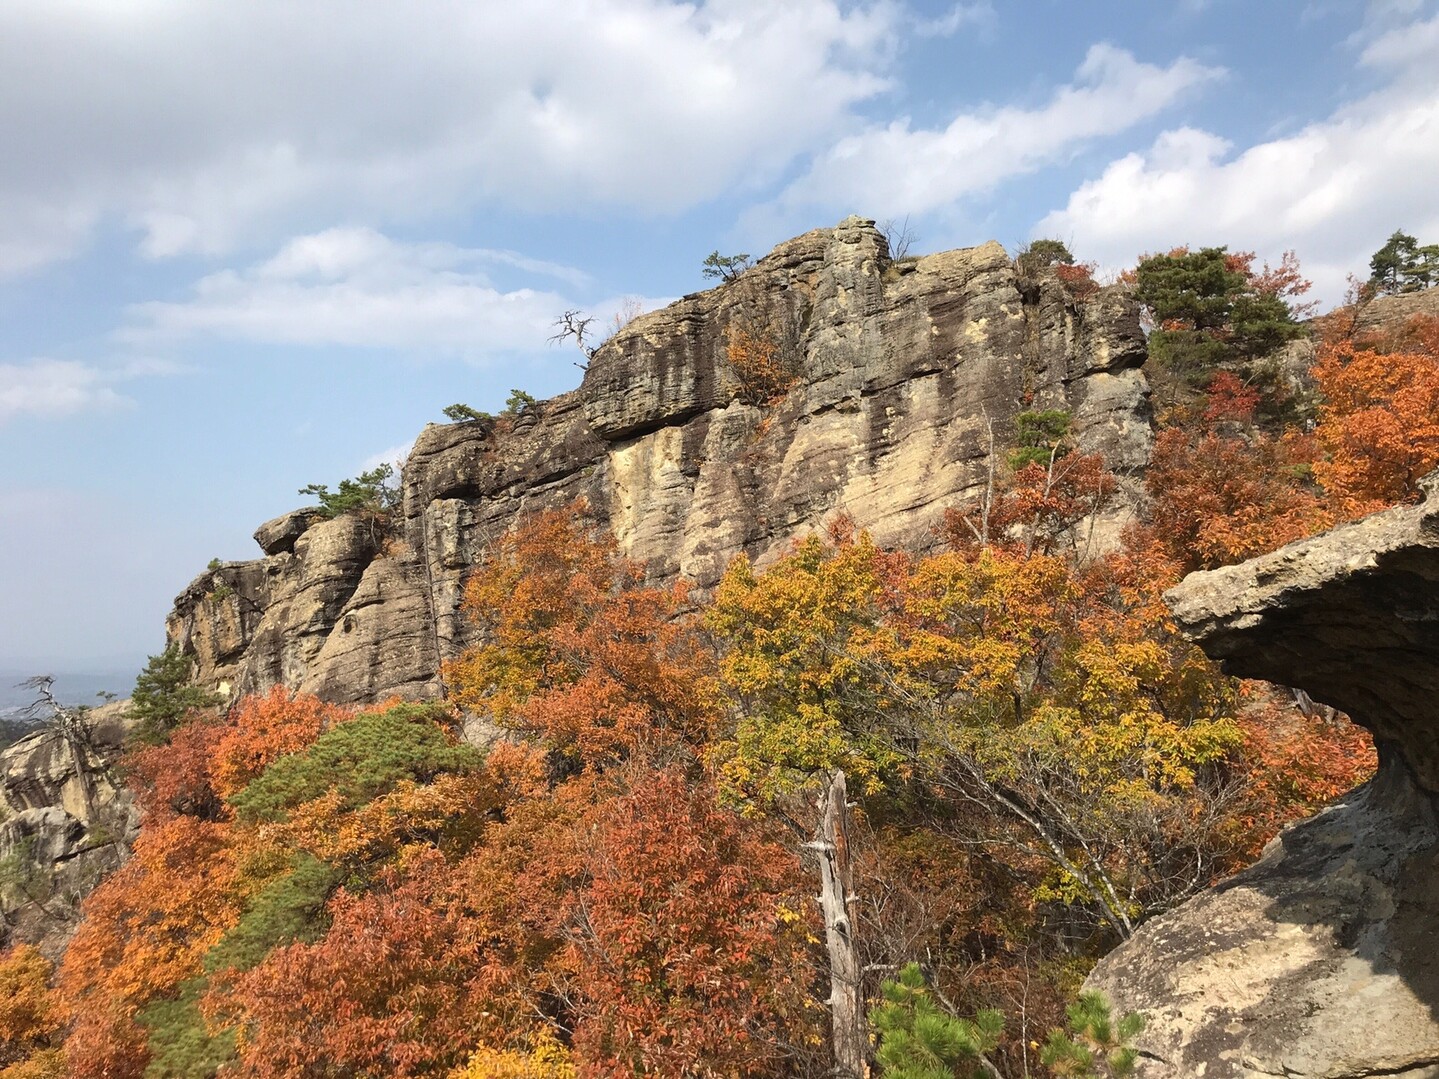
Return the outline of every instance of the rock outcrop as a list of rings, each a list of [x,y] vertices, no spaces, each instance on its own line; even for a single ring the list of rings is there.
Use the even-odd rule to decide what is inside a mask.
[[[926,546],[943,510],[983,484],[992,446],[1004,450],[1021,409],[1069,410],[1081,449],[1102,450],[1118,470],[1142,469],[1150,443],[1144,341],[1133,300],[1113,287],[1080,304],[1049,271],[1025,280],[998,243],[894,263],[872,222],[854,218],[784,243],[736,280],[636,319],[594,353],[579,389],[496,421],[429,426],[416,441],[403,475],[403,513],[395,533],[383,536],[353,517],[325,521],[303,510],[265,524],[255,535],[267,557],[209,570],[177,598],[168,637],[196,656],[198,680],[237,694],[281,684],[338,701],[441,695],[440,665],[471,641],[459,604],[465,578],[489,542],[525,513],[582,498],[630,556],[647,561],[657,580],[683,575],[703,589],[714,584],[735,554],[770,557],[795,534],[842,510],[886,544]],[[773,400],[727,360],[727,344],[738,329],[771,343],[794,378],[794,386]]]
[[[1281,833],[1252,869],[1146,925],[1099,965],[1089,981],[1124,1007],[1146,1012],[1144,1076],[1218,1079],[1287,1076],[1332,1079],[1377,1075],[1432,1079],[1439,1071],[1439,711],[1439,478],[1427,480],[1424,504],[1400,507],[1236,566],[1190,576],[1168,596],[1178,624],[1233,673],[1303,688],[1316,700],[1342,709],[1373,731],[1380,751],[1379,775],[1342,803]]]
[[[60,949],[78,919],[77,903],[123,860],[139,825],[132,798],[111,768],[129,730],[126,701],[95,709],[88,714],[84,744],[72,744],[56,725],[43,727],[0,752],[0,910],[6,925],[6,937],[36,943],[52,955]]]

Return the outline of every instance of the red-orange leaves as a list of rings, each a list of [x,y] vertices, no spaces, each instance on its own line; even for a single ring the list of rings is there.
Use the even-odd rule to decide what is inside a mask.
[[[231,715],[229,726],[214,748],[212,769],[215,789],[221,797],[227,798],[244,787],[280,756],[306,749],[328,728],[353,716],[352,711],[322,702],[316,697],[294,694],[278,686],[265,696],[245,697]]]
[[[1079,527],[1086,518],[1101,511],[1112,501],[1118,485],[1099,454],[1070,453],[1042,463],[1031,462],[1018,469],[1013,475],[999,482],[989,498],[946,511],[942,532],[951,548],[973,554],[986,545],[1009,547],[1028,553],[1053,553],[1062,548],[1082,548],[1087,538]]]
[[[1295,438],[1273,439],[1256,431],[1249,440],[1210,433],[1195,438],[1174,427],[1158,435],[1145,481],[1151,498],[1150,514],[1154,535],[1170,557],[1190,571],[1235,563],[1328,527],[1334,520],[1329,510],[1303,481],[1312,453],[1304,440]]]
[[[146,817],[146,826],[153,826],[176,815],[183,815],[218,821],[228,813],[216,790],[212,773],[215,749],[230,730],[220,719],[201,717],[175,729],[168,743],[141,748],[127,755],[124,762],[126,779]]]
[[[1418,480],[1439,465],[1439,356],[1432,350],[1383,353],[1356,347],[1350,340],[1325,343],[1313,372],[1324,399],[1316,435],[1327,456],[1315,464],[1315,473],[1346,516],[1355,516],[1418,497]],[[1437,335],[1420,324],[1412,328],[1409,340],[1423,348]]]
[[[716,805],[712,787],[668,772],[630,775],[632,790],[597,802],[573,834],[571,887],[553,898],[555,922],[568,944],[561,961],[574,1008],[574,1046],[582,1077],[701,1074],[751,1076],[787,1074],[781,1041],[797,1043],[814,1034],[814,1015],[807,1005],[804,927],[808,891],[791,854],[764,836],[760,826]]]
[[[1265,842],[1289,822],[1314,813],[1329,802],[1357,786],[1371,775],[1378,761],[1370,734],[1341,715],[1320,707],[1307,713],[1281,697],[1278,689],[1261,683],[1245,684],[1251,703],[1241,712],[1240,721],[1244,734],[1244,751],[1239,759],[1246,781],[1243,799],[1235,814],[1238,836],[1245,845],[1244,856],[1255,857]]]
[[[240,918],[245,898],[229,839],[230,826],[180,815],[142,832],[131,860],[101,885],[85,902],[85,917],[67,949],[59,974],[59,990],[78,1020],[65,1046],[72,1074],[87,1079],[138,1079],[148,1059],[144,1034],[134,1020],[139,1009],[150,1001],[173,995],[184,980],[201,975],[203,954]]]
[[[0,955],[0,1079],[47,1079],[63,1074],[63,1060],[58,1050],[61,1032],[65,1025],[65,1009],[47,985],[52,965],[32,946],[20,945]]]
[[[429,853],[410,866],[406,879],[391,878],[392,887],[357,896],[342,892],[329,904],[333,922],[327,935],[315,944],[295,943],[276,950],[251,971],[237,978],[231,991],[209,1005],[213,1011],[242,1022],[239,1046],[241,1072],[255,1079],[289,1079],[294,1076],[351,1075],[395,1076],[434,1075],[461,1064],[478,1041],[474,1033],[486,1004],[466,989],[476,965],[472,954],[462,944],[462,922],[445,895],[446,870],[441,856]]]
[[[1206,390],[1206,406],[1203,418],[1206,425],[1228,422],[1235,422],[1247,425],[1252,424],[1256,410],[1261,402],[1260,392],[1242,381],[1230,371],[1218,371],[1210,380]]]
[[[105,882],[85,903],[85,918],[67,950],[60,977],[60,988],[76,1007],[91,993],[102,992],[128,1002],[145,1003],[200,972],[200,957],[238,919],[244,898],[235,894],[236,859],[228,841],[229,826],[181,816],[143,832],[136,843],[132,859]]]
[[[539,513],[499,541],[467,586],[465,606],[484,633],[487,641],[445,668],[454,701],[463,708],[489,712],[510,728],[529,733],[583,765],[600,765],[623,758],[643,745],[698,744],[708,735],[715,711],[712,662],[687,622],[674,618],[686,601],[683,586],[660,590],[643,585],[643,568],[617,555],[612,538],[597,536],[580,515],[583,507]]]

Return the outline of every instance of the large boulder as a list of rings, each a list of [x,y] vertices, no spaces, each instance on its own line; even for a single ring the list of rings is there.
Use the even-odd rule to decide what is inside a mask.
[[[1396,508],[1234,567],[1192,575],[1168,595],[1177,623],[1233,673],[1302,688],[1317,701],[1342,709],[1374,732],[1381,762],[1375,779],[1317,817],[1292,827],[1270,844],[1257,866],[1142,927],[1133,937],[1100,963],[1088,981],[1121,1007],[1147,1013],[1141,1074],[1150,1077],[1346,1079],[1378,1075],[1431,1079],[1439,1072],[1439,711],[1439,482],[1432,476],[1424,504]]]

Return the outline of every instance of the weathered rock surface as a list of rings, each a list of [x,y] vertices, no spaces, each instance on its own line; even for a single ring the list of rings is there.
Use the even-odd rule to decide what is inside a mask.
[[[1353,333],[1357,336],[1384,336],[1401,330],[1408,321],[1416,316],[1439,316],[1439,288],[1432,288],[1419,292],[1379,297],[1353,310]]]
[[[122,862],[139,826],[133,799],[110,768],[128,732],[125,701],[90,711],[87,742],[74,746],[54,727],[45,727],[0,751],[0,800],[4,810],[0,826],[0,908],[9,938],[38,943],[46,952],[57,953],[78,918],[77,904],[107,874]]]
[[[1399,507],[1234,567],[1192,575],[1168,596],[1179,626],[1234,673],[1303,688],[1316,700],[1342,709],[1375,732],[1381,758],[1380,774],[1340,805],[1285,831],[1252,869],[1146,925],[1098,966],[1089,981],[1125,1008],[1146,1012],[1144,1076],[1222,1078],[1276,1075],[1333,1079],[1384,1074],[1416,1079],[1439,1076],[1439,716],[1439,477],[1431,477],[1423,505]]]
[[[264,523],[254,532],[254,539],[267,556],[293,552],[296,542],[321,515],[317,508],[303,508],[282,515]]]
[[[872,222],[854,218],[786,242],[735,281],[636,319],[595,353],[579,389],[497,421],[430,426],[421,433],[403,473],[403,516],[398,536],[381,537],[353,518],[321,522],[291,513],[256,533],[267,558],[222,566],[197,578],[178,599],[168,625],[170,639],[196,655],[198,680],[241,694],[281,684],[341,701],[441,695],[440,664],[471,642],[459,605],[465,576],[491,540],[524,513],[582,498],[630,556],[647,561],[658,580],[683,574],[703,588],[714,585],[733,556],[770,557],[798,532],[844,510],[883,543],[925,546],[944,509],[981,485],[991,446],[1007,446],[1016,414],[1025,408],[1070,410],[1081,449],[1104,451],[1116,469],[1142,469],[1150,445],[1144,343],[1134,303],[1118,288],[1078,305],[1051,274],[1025,281],[996,242],[894,264]],[[761,403],[726,359],[733,327],[770,336],[798,377],[794,388],[773,403]]]
[[[1238,565],[1189,577],[1167,596],[1178,626],[1235,674],[1302,688],[1316,700],[1340,709],[1373,731],[1378,742],[1391,745],[1428,791],[1439,792],[1439,635],[1439,473],[1425,479],[1426,500],[1419,505],[1397,507]]]

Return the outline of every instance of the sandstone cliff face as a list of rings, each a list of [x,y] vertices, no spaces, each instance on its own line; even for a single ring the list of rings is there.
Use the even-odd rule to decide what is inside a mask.
[[[1375,779],[1337,806],[1284,832],[1249,871],[1142,927],[1132,939],[1101,962],[1089,981],[1125,1008],[1147,1012],[1144,1075],[1154,1077],[1354,1077],[1384,1074],[1416,1079],[1439,1076],[1439,720],[1439,484],[1436,473],[1423,505],[1398,508],[1228,569],[1192,575],[1168,596],[1178,624],[1234,673],[1303,688],[1317,700],[1340,708],[1374,731],[1382,763]]]
[[[579,389],[496,422],[428,426],[416,442],[403,476],[403,514],[398,536],[382,537],[354,518],[320,521],[302,510],[263,525],[256,537],[267,557],[206,572],[179,597],[168,625],[169,638],[197,656],[197,679],[239,695],[280,684],[338,701],[440,696],[439,666],[471,642],[459,605],[465,578],[490,541],[525,513],[583,498],[630,556],[647,561],[657,580],[684,574],[702,588],[714,585],[733,556],[772,557],[795,534],[843,510],[884,543],[924,547],[943,510],[983,483],[990,447],[1006,448],[1019,410],[1059,408],[1072,412],[1081,449],[1103,451],[1116,470],[1142,469],[1150,443],[1143,340],[1134,303],[1118,288],[1077,305],[1051,275],[1023,281],[998,243],[893,263],[873,223],[852,218],[786,242],[735,281],[638,318],[596,352]],[[794,388],[773,403],[762,402],[726,360],[726,345],[735,326],[770,337],[797,376]]]
[[[139,823],[132,799],[108,765],[117,757],[128,730],[124,702],[93,710],[89,716],[87,745],[73,747],[54,727],[38,730],[0,752],[0,913],[6,925],[6,938],[36,943],[53,956],[61,948],[78,918],[77,904],[107,874],[122,862]]]

